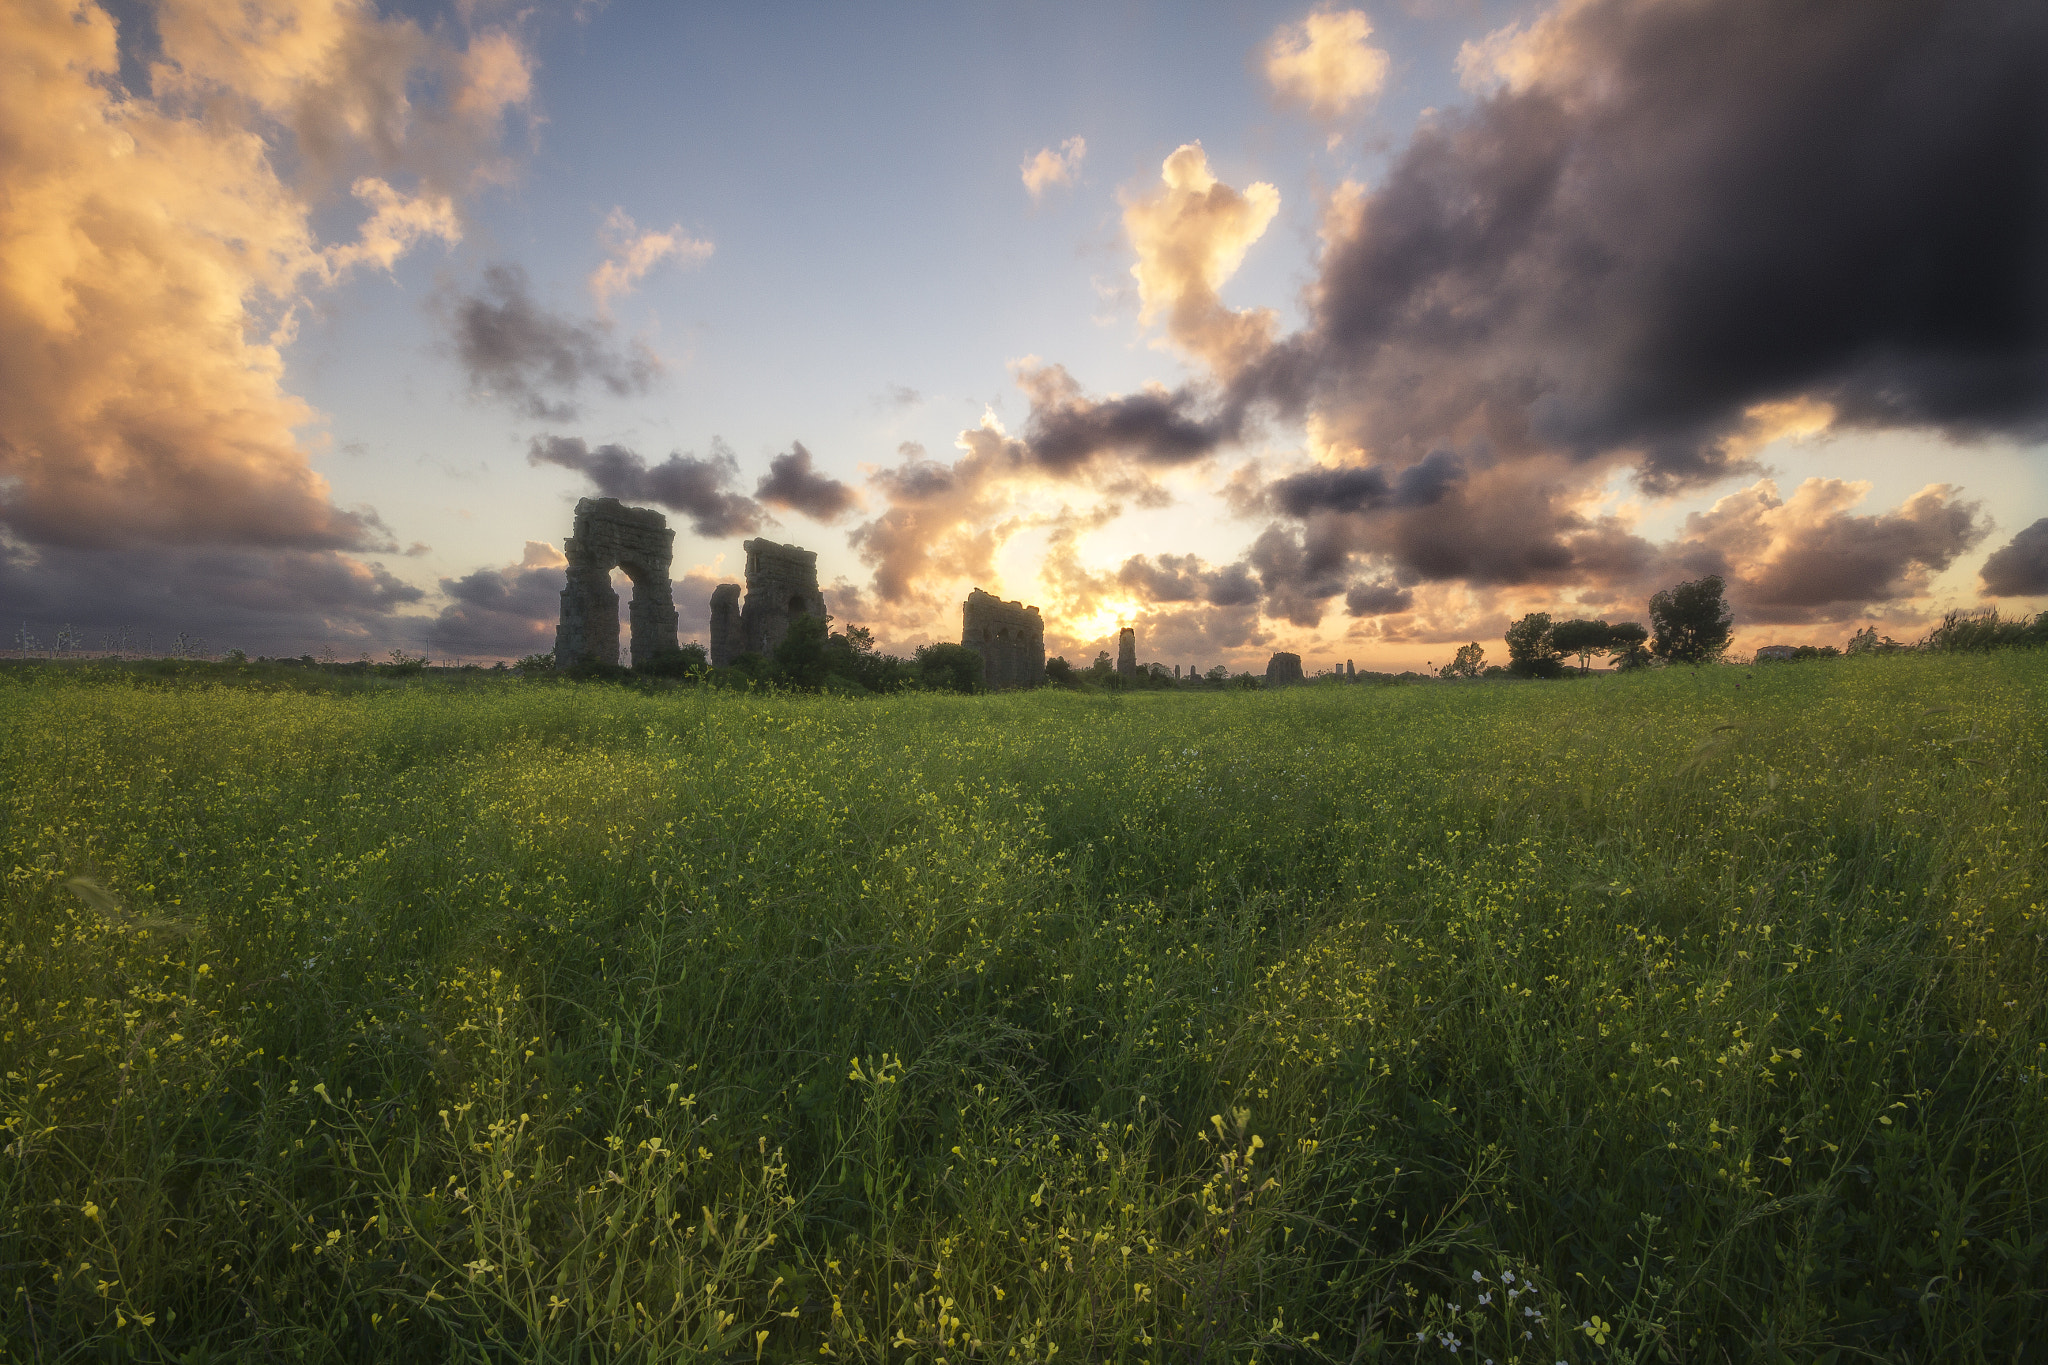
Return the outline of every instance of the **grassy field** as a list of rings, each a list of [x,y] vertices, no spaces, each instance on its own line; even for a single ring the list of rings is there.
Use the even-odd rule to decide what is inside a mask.
[[[2019,652],[1649,673],[1553,684],[1306,688],[1274,693],[810,699],[516,683],[333,696],[21,669],[0,677],[0,1124],[0,1330],[14,1359],[1181,1361],[2017,1360],[2048,1350],[2048,1027],[2040,978],[2048,863],[2048,657]]]

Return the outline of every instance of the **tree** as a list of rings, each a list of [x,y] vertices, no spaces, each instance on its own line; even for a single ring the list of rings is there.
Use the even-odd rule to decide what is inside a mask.
[[[1576,655],[1580,663],[1582,676],[1588,672],[1590,659],[1594,654],[1604,654],[1611,646],[1612,637],[1611,628],[1605,620],[1575,619],[1552,626],[1551,637],[1553,645],[1565,655]]]
[[[1727,649],[1732,632],[1733,615],[1724,602],[1725,581],[1718,575],[1687,581],[1653,595],[1648,608],[1653,634],[1650,650],[1658,657],[1674,663],[1696,664],[1715,660]]]
[[[979,652],[966,645],[954,643],[935,643],[919,647],[914,657],[920,685],[930,690],[972,693],[981,690],[983,674],[982,660]]]
[[[1047,678],[1052,685],[1069,690],[1079,690],[1079,677],[1070,663],[1062,656],[1054,656],[1046,661],[1045,669]]]
[[[1516,675],[1526,677],[1554,678],[1562,672],[1561,655],[1551,638],[1551,619],[1548,613],[1537,612],[1526,615],[1507,629],[1505,636],[1510,661],[1509,667]]]
[[[1437,675],[1442,678],[1478,678],[1484,666],[1484,648],[1476,641],[1459,648],[1452,662],[1442,667]]]
[[[827,658],[828,624],[823,616],[803,614],[792,617],[783,640],[774,648],[774,660],[785,681],[793,686],[807,690],[815,690],[822,686],[828,673]]]
[[[1614,666],[1617,671],[1630,671],[1649,666],[1653,658],[1648,647],[1649,632],[1642,624],[1634,622],[1621,622],[1609,626],[1609,649],[1614,657]]]

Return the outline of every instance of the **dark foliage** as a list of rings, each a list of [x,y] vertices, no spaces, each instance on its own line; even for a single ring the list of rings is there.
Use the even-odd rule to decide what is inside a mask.
[[[1733,616],[1724,599],[1725,581],[1717,574],[1683,582],[1652,596],[1649,606],[1653,636],[1650,646],[1652,653],[1670,663],[1697,664],[1715,660],[1727,649],[1732,632]]]
[[[1551,637],[1551,619],[1548,613],[1538,612],[1526,615],[1509,627],[1505,634],[1511,672],[1520,677],[1553,678],[1562,674],[1561,654]]]

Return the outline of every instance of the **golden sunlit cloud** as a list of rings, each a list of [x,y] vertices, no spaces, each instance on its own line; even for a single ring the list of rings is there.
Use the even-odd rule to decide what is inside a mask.
[[[1023,183],[1035,202],[1050,187],[1072,185],[1087,151],[1087,144],[1083,137],[1075,136],[1065,140],[1058,149],[1044,148],[1023,163],[1020,169]]]
[[[145,95],[122,88],[116,21],[91,0],[21,0],[0,28],[0,125],[9,129],[8,193],[0,202],[0,351],[10,380],[0,391],[0,518],[24,545],[233,545],[324,550],[388,547],[391,538],[372,512],[337,509],[295,434],[317,415],[283,386],[284,358],[302,288],[327,285],[358,265],[387,269],[418,241],[461,237],[453,191],[468,182],[508,103],[524,90],[525,58],[499,34],[485,36],[485,60],[364,5],[331,0],[228,6],[169,0],[155,11],[162,52]],[[348,182],[366,213],[352,240],[323,246],[311,228],[310,190],[280,174],[274,150],[287,142],[312,181],[355,168]],[[416,105],[407,92],[429,70],[448,81],[450,108]]]
[[[1184,144],[1163,162],[1161,183],[1148,193],[1125,196],[1123,223],[1138,258],[1131,271],[1139,286],[1142,322],[1148,325],[1165,315],[1169,339],[1226,377],[1270,345],[1277,319],[1269,308],[1234,312],[1223,305],[1217,293],[1277,215],[1281,199],[1275,186],[1259,181],[1240,192],[1214,178],[1200,143]]]
[[[1371,23],[1362,11],[1348,10],[1310,14],[1300,24],[1282,25],[1266,44],[1264,70],[1278,98],[1303,106],[1320,119],[1337,119],[1350,113],[1384,86],[1391,60],[1387,51],[1370,45]]]
[[[686,266],[699,264],[711,257],[715,249],[713,242],[690,238],[675,224],[665,231],[639,230],[633,219],[616,206],[606,218],[603,235],[607,246],[607,259],[590,275],[589,286],[600,310],[608,310],[611,300],[631,291],[660,262],[673,259]]]

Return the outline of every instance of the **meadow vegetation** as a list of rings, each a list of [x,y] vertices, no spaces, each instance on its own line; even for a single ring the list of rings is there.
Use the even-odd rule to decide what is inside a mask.
[[[238,687],[130,672],[20,668],[0,674],[0,1127],[0,1333],[14,1358],[177,1360],[1511,1361],[2014,1360],[2048,1313],[2048,1033],[2042,976],[2048,660],[2024,650],[1637,672],[1576,682],[864,698],[492,679],[460,689],[419,679],[331,694],[249,673]]]

